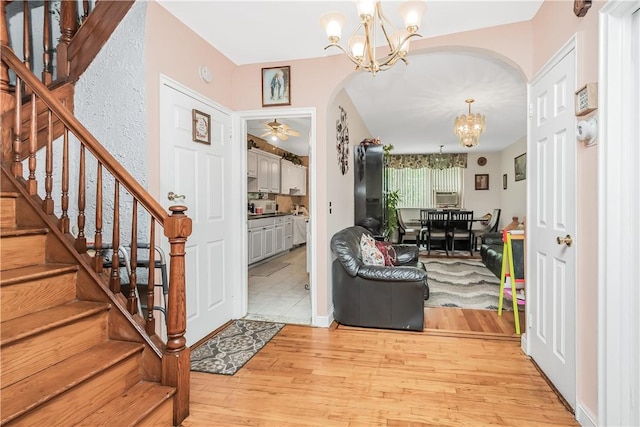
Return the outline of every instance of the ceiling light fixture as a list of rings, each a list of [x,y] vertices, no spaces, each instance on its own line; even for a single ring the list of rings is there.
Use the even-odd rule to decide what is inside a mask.
[[[486,129],[485,116],[480,114],[473,115],[471,112],[471,105],[474,101],[474,99],[470,98],[464,101],[469,104],[468,111],[468,115],[462,115],[455,118],[454,125],[454,133],[459,139],[460,145],[469,148],[479,145],[479,137],[484,134]]]
[[[325,30],[330,43],[325,49],[334,46],[343,51],[356,66],[356,70],[361,69],[371,72],[374,76],[378,71],[390,69],[399,59],[407,64],[406,56],[409,49],[409,44],[412,37],[423,37],[417,31],[421,22],[423,13],[427,5],[421,1],[410,1],[400,6],[399,11],[404,21],[405,29],[396,31],[382,12],[380,1],[358,0],[357,7],[360,23],[349,39],[347,50],[338,44],[341,37],[342,27],[345,22],[344,16],[337,12],[328,12],[321,17],[321,25]],[[376,37],[378,25],[385,38],[389,51],[385,57],[378,60],[376,56]]]
[[[432,157],[432,168],[437,169],[445,169],[451,167],[451,161],[450,156],[443,154],[443,149],[444,145],[440,145],[440,149],[439,154],[434,154]]]

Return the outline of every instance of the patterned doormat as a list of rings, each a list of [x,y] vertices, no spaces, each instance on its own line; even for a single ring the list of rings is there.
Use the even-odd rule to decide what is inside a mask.
[[[228,375],[233,375],[245,364],[284,327],[285,323],[277,323],[247,320],[234,320],[231,324],[191,352],[191,371],[203,372]]]
[[[425,307],[451,307],[477,309],[497,310],[498,306],[500,280],[479,260],[471,259],[421,258],[425,265],[428,275],[428,281],[430,296],[425,303]],[[506,310],[511,310],[511,304],[507,302],[502,307]]]

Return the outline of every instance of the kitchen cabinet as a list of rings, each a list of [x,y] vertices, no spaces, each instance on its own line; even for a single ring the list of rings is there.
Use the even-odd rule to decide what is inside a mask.
[[[253,150],[249,150],[247,153],[247,177],[250,178],[257,178],[258,170],[258,157],[257,153]]]
[[[307,168],[303,166],[298,166],[287,160],[281,160],[280,170],[281,168],[281,187],[280,189],[282,194],[286,194],[300,196],[306,195]]]
[[[292,247],[292,215],[281,216],[266,218],[252,219],[248,221],[248,264],[254,263],[280,253]]]
[[[248,168],[248,181],[247,188],[249,192],[276,193],[280,193],[280,159],[279,157],[257,149],[253,149],[248,152],[256,156],[256,175],[253,179],[249,174],[249,165]]]

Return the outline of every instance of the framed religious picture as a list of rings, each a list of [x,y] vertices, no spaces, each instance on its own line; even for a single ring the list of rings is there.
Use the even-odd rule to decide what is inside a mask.
[[[211,144],[210,125],[211,127],[210,115],[194,109],[192,111],[192,137],[193,141],[206,144]]]
[[[281,67],[262,68],[262,106],[280,106],[291,105],[291,88],[290,83],[291,79],[290,66],[283,66]]]
[[[489,174],[476,174],[475,177],[475,190],[489,190]]]

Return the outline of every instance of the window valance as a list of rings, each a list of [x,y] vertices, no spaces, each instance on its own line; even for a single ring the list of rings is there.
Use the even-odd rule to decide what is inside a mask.
[[[416,169],[422,168],[439,169],[446,169],[454,167],[467,168],[467,153],[447,154],[437,154],[408,154],[390,155],[387,160],[387,167],[397,169],[409,168]]]

